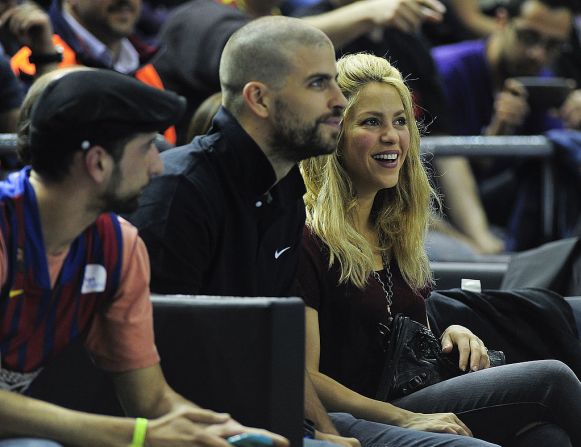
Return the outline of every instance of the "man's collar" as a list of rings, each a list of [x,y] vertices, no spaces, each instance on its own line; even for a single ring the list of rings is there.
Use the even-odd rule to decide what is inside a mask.
[[[238,179],[244,184],[249,185],[254,194],[264,194],[276,183],[276,176],[273,168],[270,162],[258,145],[252,138],[243,128],[233,115],[224,107],[220,107],[213,120],[211,129],[209,133],[215,132],[219,132],[224,136],[227,141],[225,148],[226,162],[234,168],[233,171]]]
[[[271,192],[276,195],[276,201],[279,206],[294,206],[297,199],[301,198],[306,191],[298,166],[293,167],[286,176],[276,183],[276,177],[275,172],[269,160],[253,139],[245,131],[236,119],[227,109],[221,106],[214,118],[210,132],[220,132],[227,141],[224,152],[226,162],[233,167],[232,171],[235,176],[235,182],[240,182],[240,185],[248,185],[249,199],[254,203],[262,197],[271,197]]]

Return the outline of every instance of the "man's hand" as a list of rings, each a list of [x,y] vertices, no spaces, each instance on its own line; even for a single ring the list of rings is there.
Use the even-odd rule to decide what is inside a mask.
[[[472,436],[471,430],[453,413],[437,413],[431,414],[415,413],[411,413],[404,419],[404,423],[399,425],[404,428],[410,428],[416,430],[431,432],[447,433],[468,436]]]
[[[449,353],[456,347],[459,353],[459,367],[462,371],[466,371],[468,364],[470,364],[470,369],[473,371],[490,367],[490,360],[487,353],[487,350],[482,341],[468,329],[459,325],[450,325],[444,332],[441,340],[442,352]]]
[[[522,125],[529,111],[528,96],[526,89],[521,83],[513,79],[507,79],[501,92],[497,95],[493,105],[494,110],[492,120],[487,132],[488,135],[508,135],[513,134],[518,127]]]
[[[157,419],[150,420],[146,438],[149,447],[227,447],[231,445],[226,441],[227,437],[242,433],[255,433],[270,436],[278,447],[289,447],[288,441],[281,436],[264,430],[246,427],[233,420],[228,414],[216,413],[210,410],[202,409],[191,406],[181,406],[179,409]]]
[[[370,0],[367,2],[362,2],[362,5],[366,3],[366,8],[374,12],[370,15],[374,19],[374,24],[379,27],[394,27],[404,32],[409,33],[416,32],[424,21],[440,22],[446,9],[444,5],[437,0]]]
[[[562,106],[560,110],[560,115],[566,127],[572,129],[581,129],[581,90],[574,90],[568,97]]]
[[[0,26],[7,28],[18,40],[20,44],[27,46],[31,49],[32,53],[43,54],[51,54],[56,52],[52,39],[53,31],[49,16],[45,11],[33,2],[24,2],[26,3],[10,8],[0,16]]]
[[[355,438],[349,438],[331,434],[323,433],[315,430],[315,439],[329,442],[338,445],[345,447],[361,447],[360,442]]]

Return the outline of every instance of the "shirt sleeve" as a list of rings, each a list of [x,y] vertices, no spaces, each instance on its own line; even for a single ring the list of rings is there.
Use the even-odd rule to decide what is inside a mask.
[[[96,364],[103,369],[112,372],[123,372],[148,367],[158,363],[160,359],[154,341],[152,306],[150,298],[149,285],[150,269],[148,255],[144,244],[137,234],[137,230],[126,221],[120,218],[123,244],[123,255],[120,285],[111,305],[106,309],[96,315],[86,341],[86,346],[91,353]]]

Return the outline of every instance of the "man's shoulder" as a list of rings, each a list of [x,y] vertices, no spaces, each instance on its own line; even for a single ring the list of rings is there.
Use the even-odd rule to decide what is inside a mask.
[[[216,168],[220,161],[213,154],[218,150],[224,150],[226,144],[221,134],[215,133],[196,137],[191,143],[164,151],[161,156],[164,166],[164,174],[160,177],[170,182],[176,182],[181,177],[189,179],[195,183],[199,183],[200,176],[204,179],[203,184],[212,180],[208,179],[216,176]]]
[[[125,244],[130,241],[137,239],[138,235],[138,231],[136,227],[123,217],[119,216],[115,216],[119,224],[123,239],[123,243]]]
[[[152,179],[140,198],[138,210],[128,217],[129,221],[136,225],[140,230],[147,226],[162,224],[172,219],[177,215],[181,216],[185,214],[190,216],[199,215],[208,218],[218,212],[223,202],[224,178],[223,180],[218,162],[212,153],[214,147],[212,143],[217,138],[213,137],[195,141],[187,145],[167,150],[162,153],[161,157],[164,164],[164,173]]]

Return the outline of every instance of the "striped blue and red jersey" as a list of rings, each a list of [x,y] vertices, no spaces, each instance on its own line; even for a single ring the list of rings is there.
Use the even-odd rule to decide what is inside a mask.
[[[29,181],[29,167],[10,175],[6,181],[0,182],[0,228],[5,244],[4,262],[7,266],[6,282],[1,285],[0,302],[0,366],[6,370],[25,373],[39,369],[79,337],[86,334],[96,312],[103,311],[111,302],[119,286],[122,260],[122,238],[120,224],[115,214],[103,214],[73,241],[53,287],[51,287],[48,263],[43,241],[39,212],[34,191]]]

